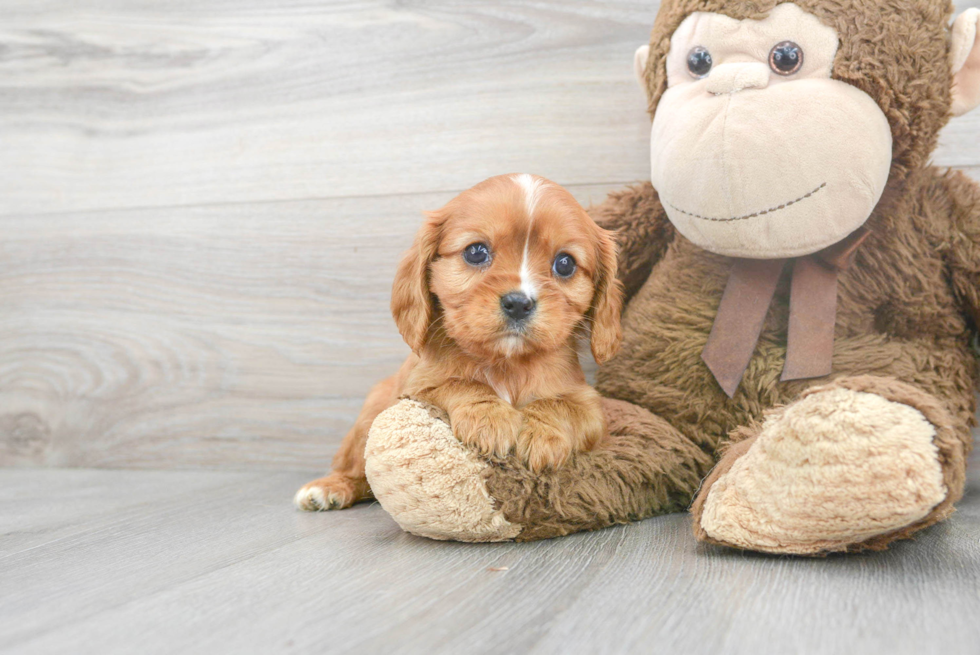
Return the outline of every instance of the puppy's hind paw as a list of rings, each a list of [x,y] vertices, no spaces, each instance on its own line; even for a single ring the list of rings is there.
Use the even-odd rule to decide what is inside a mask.
[[[330,476],[309,483],[303,486],[294,496],[294,503],[300,509],[307,511],[325,511],[349,508],[354,502],[354,494],[349,485],[334,477]]]

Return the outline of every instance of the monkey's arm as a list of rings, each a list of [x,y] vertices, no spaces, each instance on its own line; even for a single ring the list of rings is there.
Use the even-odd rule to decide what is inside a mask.
[[[955,294],[962,304],[965,311],[972,320],[974,330],[980,329],[980,185],[961,172],[952,172],[944,177],[945,186],[950,203],[951,217],[951,229],[946,257],[951,271],[951,281]]]
[[[674,228],[669,221],[656,192],[648,182],[611,193],[604,202],[589,209],[590,216],[603,228],[616,232],[616,240],[619,248],[618,267],[618,277],[624,285],[625,301],[629,300],[646,280],[655,264],[660,260],[674,236]]]

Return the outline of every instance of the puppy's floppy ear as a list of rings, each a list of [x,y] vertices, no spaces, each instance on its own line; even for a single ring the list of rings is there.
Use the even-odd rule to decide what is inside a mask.
[[[622,306],[622,288],[617,276],[617,248],[611,233],[597,226],[597,265],[594,277],[594,295],[588,315],[591,320],[591,348],[593,356],[598,364],[608,360],[618,351],[622,337],[620,318]]]
[[[429,266],[436,257],[442,228],[448,214],[446,208],[426,213],[426,218],[411,247],[403,256],[396,273],[392,289],[391,310],[400,334],[415,353],[419,352],[425,344],[429,328],[433,320],[435,311],[435,302],[429,287]]]

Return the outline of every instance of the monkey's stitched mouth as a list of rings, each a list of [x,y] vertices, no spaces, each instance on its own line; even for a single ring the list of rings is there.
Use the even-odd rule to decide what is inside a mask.
[[[771,208],[740,216],[724,218],[709,217],[686,211],[668,202],[666,203],[673,209],[684,214],[698,219],[715,222],[731,222],[744,220],[769,214],[786,208],[796,204],[812,196],[827,186],[826,181],[811,191],[796,199]]]

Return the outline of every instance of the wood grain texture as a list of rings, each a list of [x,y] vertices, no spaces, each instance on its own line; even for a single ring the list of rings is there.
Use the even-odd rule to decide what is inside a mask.
[[[394,263],[415,232],[421,210],[438,207],[456,192],[489,175],[516,169],[542,173],[568,186],[585,202],[648,174],[648,117],[631,71],[632,51],[647,37],[658,3],[642,1],[432,2],[286,0],[272,4],[248,1],[8,0],[0,24],[0,370],[0,466],[27,465],[165,468],[305,469],[328,461],[371,384],[394,370],[407,352],[387,312]],[[960,166],[980,180],[979,113],[951,121],[935,159],[939,164]]]
[[[428,192],[466,188],[493,173],[530,170],[567,184],[612,183],[647,177],[649,121],[632,70],[632,52],[646,41],[659,3],[645,0],[505,2],[413,1],[314,2],[295,0],[274,3],[182,0],[164,3],[11,0],[5,3],[0,38],[0,140],[4,154],[0,184],[0,215],[106,209]],[[980,112],[953,121],[935,159],[941,165],[979,165]]]
[[[0,512],[0,544],[13,536],[21,542],[0,552],[0,651],[14,653],[270,653],[650,653],[729,654],[914,653],[974,654],[980,639],[980,467],[974,466],[966,495],[954,517],[883,553],[808,559],[761,556],[695,545],[687,515],[677,514],[587,534],[525,544],[460,544],[430,541],[403,533],[376,503],[332,513],[298,513],[289,506],[290,493],[306,478],[302,473],[75,471],[0,471],[0,509],[22,501],[35,519],[18,518],[13,529]],[[62,509],[66,489],[112,508],[89,514],[81,524]]]
[[[487,176],[512,170],[531,170],[569,184],[639,180],[646,170],[645,133],[644,102],[632,77],[632,53],[646,38],[657,7],[652,2],[346,2],[322,3],[287,1],[269,7],[259,2],[88,3],[82,10],[67,2],[44,3],[22,0],[5,12],[0,38],[5,46],[0,92],[0,136],[6,162],[0,180],[1,214],[426,192],[466,188]]]

